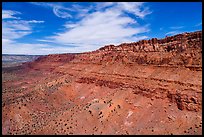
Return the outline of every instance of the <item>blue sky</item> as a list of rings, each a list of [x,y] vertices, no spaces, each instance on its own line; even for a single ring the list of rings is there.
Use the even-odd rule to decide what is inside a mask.
[[[2,54],[23,54],[42,55],[62,53],[77,53],[95,50],[105,45],[112,44],[117,45],[124,42],[133,42],[144,39],[158,38],[162,38],[180,33],[202,30],[202,2],[120,2],[2,2]]]

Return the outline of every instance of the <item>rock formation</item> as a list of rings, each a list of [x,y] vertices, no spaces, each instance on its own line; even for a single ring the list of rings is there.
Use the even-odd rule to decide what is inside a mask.
[[[2,76],[3,79],[2,84],[2,134],[157,134],[185,134],[198,135],[202,134],[202,35],[202,31],[186,33],[160,39],[142,40],[138,42],[128,43],[124,43],[117,46],[109,45],[103,47],[95,51],[77,54],[64,54],[43,56],[32,62],[22,64],[22,66],[4,69]]]

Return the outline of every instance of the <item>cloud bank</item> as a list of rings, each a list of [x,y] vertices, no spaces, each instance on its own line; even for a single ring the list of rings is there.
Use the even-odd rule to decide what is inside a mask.
[[[96,50],[102,46],[109,44],[119,44],[123,42],[128,42],[137,41],[142,39],[149,38],[145,35],[139,35],[149,31],[149,24],[141,25],[136,21],[144,19],[148,15],[152,13],[149,10],[149,8],[144,6],[144,3],[139,2],[139,3],[133,2],[135,3],[121,2],[116,3],[110,2],[106,2],[104,3],[95,3],[89,7],[89,11],[86,11],[87,14],[81,18],[81,20],[77,22],[66,22],[64,25],[64,32],[59,32],[55,35],[47,37],[40,41],[51,41],[57,44],[70,46],[70,43],[75,44],[76,47],[74,51],[76,52],[80,52]],[[71,11],[68,15],[61,18],[71,18],[73,17],[69,14],[73,13]],[[56,12],[53,13],[58,17],[59,17]],[[131,17],[128,15],[130,14],[134,15]],[[71,47],[69,52],[72,52],[71,48],[74,49]],[[82,9],[76,8],[80,11]],[[81,15],[81,12],[77,13]],[[78,8],[79,6],[74,5]],[[56,7],[51,7],[54,8]]]
[[[39,3],[32,2],[30,4],[44,8],[44,10],[49,10],[58,18],[64,19],[64,23],[61,27],[59,25],[60,31],[56,30],[54,33],[40,39],[34,40],[40,43],[35,44],[25,43],[20,43],[16,41],[25,36],[33,33],[34,26],[32,24],[38,25],[44,23],[44,21],[38,20],[24,20],[16,16],[23,14],[17,11],[7,10],[3,10],[2,15],[3,35],[2,39],[3,43],[3,53],[12,53],[12,51],[18,50],[19,54],[40,54],[63,53],[68,52],[70,53],[83,52],[95,50],[105,45],[110,44],[114,44],[116,45],[125,42],[131,42],[139,40],[149,38],[145,33],[150,31],[149,24],[140,24],[138,21],[145,20],[146,16],[152,13],[146,5],[146,3],[138,2],[101,2],[90,2],[85,6],[74,2],[67,6],[66,3],[47,3],[43,2]]]

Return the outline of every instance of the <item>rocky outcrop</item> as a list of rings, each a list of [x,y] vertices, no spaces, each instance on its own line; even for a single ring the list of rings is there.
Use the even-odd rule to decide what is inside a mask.
[[[188,33],[179,34],[174,36],[163,38],[165,39],[159,39],[155,38],[148,40],[142,40],[138,42],[128,43],[124,43],[117,46],[112,45],[108,45],[99,49],[97,53],[95,53],[95,56],[100,56],[105,59],[105,61],[111,60],[110,61],[114,60],[116,63],[119,60],[123,62],[130,63],[143,64],[162,65],[166,64],[167,65],[173,65],[192,66],[197,67],[202,65],[201,59],[202,57],[202,33],[203,32],[199,31],[198,32]],[[100,60],[101,63],[104,60]],[[88,59],[92,61],[94,60]]]
[[[147,40],[142,40],[137,42],[129,43],[124,43],[117,46],[112,45],[108,45],[99,49],[101,51],[110,51],[129,52],[169,52],[173,51],[182,52],[189,48],[201,48],[202,50],[202,32],[200,31],[196,31],[198,32],[188,33],[178,34],[178,35],[167,37],[163,39],[151,38],[153,39]]]

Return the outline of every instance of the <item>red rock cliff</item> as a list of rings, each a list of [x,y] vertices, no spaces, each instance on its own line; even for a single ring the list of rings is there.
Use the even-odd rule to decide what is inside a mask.
[[[105,63],[121,63],[132,64],[155,65],[181,66],[192,67],[196,67],[198,68],[202,66],[202,34],[201,30],[196,32],[179,34],[174,36],[168,37],[161,39],[154,38],[149,40],[142,40],[137,42],[129,43],[124,43],[117,46],[112,45],[108,45],[103,47],[98,50],[92,52],[88,52],[79,54],[70,54],[50,55],[39,58],[37,62],[47,61],[54,62],[58,61],[64,62],[68,62],[70,61],[75,62],[79,62],[100,63],[98,64]]]

